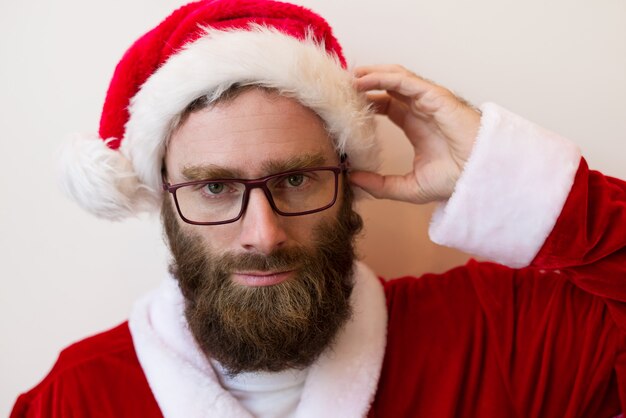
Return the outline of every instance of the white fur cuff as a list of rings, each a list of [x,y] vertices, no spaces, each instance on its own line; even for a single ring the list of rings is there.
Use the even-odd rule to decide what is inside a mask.
[[[451,198],[435,210],[429,232],[432,240],[436,243],[457,248],[463,251],[487,258],[511,267],[518,268],[529,265],[536,255],[554,226],[571,188],[581,157],[578,147],[566,139],[533,124],[492,103],[487,103],[480,107],[483,113],[480,129],[470,158]]]

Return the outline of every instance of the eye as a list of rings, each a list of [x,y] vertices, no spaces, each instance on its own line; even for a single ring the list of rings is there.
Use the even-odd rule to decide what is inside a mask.
[[[287,184],[292,187],[298,187],[302,185],[305,180],[305,176],[300,173],[296,173],[298,174],[290,174],[286,179]]]
[[[223,192],[225,188],[225,184],[223,183],[209,183],[205,185],[205,191],[211,194],[215,195],[219,194]]]

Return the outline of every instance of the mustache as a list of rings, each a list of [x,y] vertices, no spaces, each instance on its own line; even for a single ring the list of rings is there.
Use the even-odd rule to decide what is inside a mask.
[[[218,265],[208,266],[213,268],[217,267],[222,271],[229,273],[235,271],[247,270],[262,271],[289,270],[295,269],[303,266],[312,255],[311,252],[299,247],[278,249],[267,255],[255,253],[245,253],[241,254],[233,253],[226,253],[220,256]]]

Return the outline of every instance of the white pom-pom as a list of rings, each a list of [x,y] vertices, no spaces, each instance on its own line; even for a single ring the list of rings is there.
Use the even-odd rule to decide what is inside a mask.
[[[67,194],[86,210],[99,217],[111,220],[119,220],[136,215],[141,212],[153,211],[159,208],[161,193],[148,187],[140,182],[130,161],[119,151],[110,149],[103,140],[96,135],[77,135],[62,147],[60,154],[60,178],[62,187]]]

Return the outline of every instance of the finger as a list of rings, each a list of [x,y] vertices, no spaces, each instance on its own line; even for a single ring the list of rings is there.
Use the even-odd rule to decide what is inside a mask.
[[[366,95],[369,101],[376,105],[380,105],[383,110],[387,107],[387,103],[392,99],[394,99],[404,104],[407,108],[411,106],[412,102],[411,98],[402,95],[392,91],[390,92],[380,92],[382,93],[367,92]]]
[[[408,108],[412,107],[413,100],[412,98],[405,96],[394,91],[387,91],[386,93],[392,97],[396,100],[402,103]]]
[[[392,97],[386,93],[367,93],[366,97],[369,103],[370,103],[377,114],[383,114],[383,115],[387,114],[388,110]]]
[[[411,172],[403,176],[395,175],[381,175],[373,172],[361,171],[350,172],[349,179],[352,184],[364,190],[377,199],[389,199],[417,203],[422,203],[419,199],[419,195],[415,181]]]
[[[367,74],[375,72],[379,72],[400,73],[412,74],[409,70],[402,66],[397,64],[383,64],[381,65],[359,66],[353,70],[355,77],[361,77]]]
[[[415,75],[408,75],[400,73],[381,73],[375,72],[356,79],[355,84],[358,90],[362,91],[379,90],[386,90],[389,92],[395,92],[407,97],[418,98],[438,87],[437,86]]]
[[[385,93],[373,94],[368,94],[368,99],[372,103],[377,114],[386,115],[393,123],[402,128],[410,109],[405,105],[403,101],[398,100],[394,97]]]
[[[402,120],[395,118],[400,123],[404,119],[405,115],[409,110],[410,101],[404,100],[403,96],[396,97],[396,94],[378,93],[367,93],[367,99],[374,107],[377,114],[391,116],[395,114],[399,116],[402,115]]]

